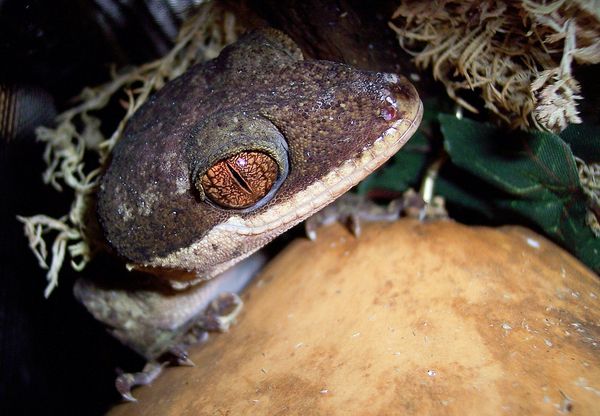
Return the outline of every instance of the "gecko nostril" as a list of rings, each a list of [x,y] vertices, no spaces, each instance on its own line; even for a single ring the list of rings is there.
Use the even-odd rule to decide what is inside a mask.
[[[396,118],[397,112],[396,108],[392,105],[388,105],[381,110],[381,115],[386,121],[390,121]]]

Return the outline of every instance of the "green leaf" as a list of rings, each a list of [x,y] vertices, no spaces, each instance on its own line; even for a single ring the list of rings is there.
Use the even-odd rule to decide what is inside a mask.
[[[565,142],[569,144],[574,155],[579,157],[587,163],[600,163],[600,126],[589,124],[580,124],[576,125],[571,125],[560,134],[560,136]]]
[[[483,221],[488,222],[493,222],[495,218],[496,212],[495,208],[486,198],[482,198],[473,187],[473,182],[472,177],[463,182],[457,179],[456,173],[450,180],[444,176],[438,176],[435,185],[436,194],[444,196],[446,201],[452,202],[453,208],[460,210],[460,214],[451,210],[449,213],[452,218],[456,218],[460,217],[461,221],[468,223],[479,222]]]
[[[560,136],[549,133],[510,131],[487,124],[443,114],[439,115],[445,148],[454,164],[485,184],[482,189],[472,190],[485,203],[469,205],[475,209],[495,210],[495,215],[514,215],[538,226],[553,239],[566,247],[596,272],[600,272],[600,239],[596,238],[585,222],[586,206],[587,201],[580,184],[576,165],[571,148]],[[565,136],[573,148],[595,157],[600,151],[593,143],[594,138],[598,144],[598,136],[589,138],[590,128],[566,131]],[[456,194],[443,195],[451,202],[461,203]],[[471,201],[478,198],[470,195]]]

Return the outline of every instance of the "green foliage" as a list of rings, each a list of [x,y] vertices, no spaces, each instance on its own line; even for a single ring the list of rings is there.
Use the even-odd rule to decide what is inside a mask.
[[[596,238],[585,221],[587,199],[580,184],[577,167],[572,150],[582,152],[578,156],[587,161],[600,158],[599,132],[588,126],[572,126],[563,133],[565,139],[552,133],[512,131],[466,119],[460,120],[447,114],[438,114],[446,150],[453,164],[483,183],[485,189],[476,189],[470,197],[475,200],[469,206],[476,210],[494,210],[494,219],[501,221],[503,216],[519,218],[538,227],[554,240],[568,249],[597,272],[600,271],[600,239]],[[444,195],[451,203],[458,194]]]
[[[569,144],[574,155],[579,157],[589,164],[592,163],[600,163],[600,126],[589,124],[581,124],[579,125],[571,125],[560,134],[560,137]]]
[[[596,238],[585,219],[589,202],[580,182],[575,155],[589,164],[600,162],[600,127],[588,124],[570,126],[560,135],[537,131],[515,131],[467,119],[459,119],[448,113],[448,108],[441,109],[438,101],[425,101],[425,117],[419,130],[405,146],[385,167],[369,177],[359,185],[358,191],[363,194],[377,187],[400,192],[410,187],[418,189],[427,168],[439,156],[442,145],[449,156],[436,181],[435,193],[444,197],[452,217],[464,222],[494,224],[523,224],[537,229],[574,254],[596,272],[600,272],[600,238]]]

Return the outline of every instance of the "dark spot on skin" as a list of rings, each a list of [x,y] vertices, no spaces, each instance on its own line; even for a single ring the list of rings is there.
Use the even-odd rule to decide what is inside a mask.
[[[213,250],[216,251],[218,251],[219,247],[217,244],[213,243],[211,245]]]

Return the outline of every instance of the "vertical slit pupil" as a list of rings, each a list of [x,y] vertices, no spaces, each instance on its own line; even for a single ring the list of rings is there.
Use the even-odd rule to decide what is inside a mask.
[[[249,185],[239,173],[237,170],[232,167],[231,163],[232,162],[228,160],[225,165],[232,176],[239,186],[247,192],[252,194],[252,190]]]

